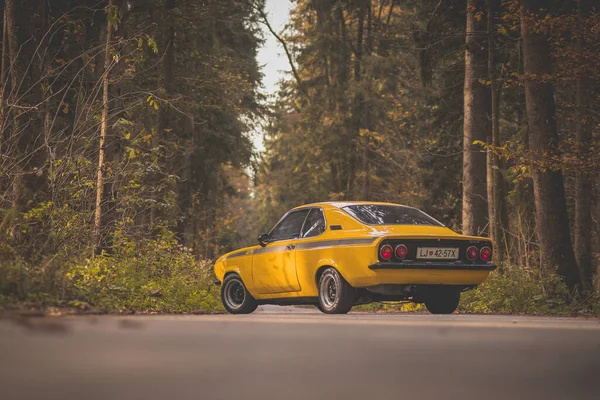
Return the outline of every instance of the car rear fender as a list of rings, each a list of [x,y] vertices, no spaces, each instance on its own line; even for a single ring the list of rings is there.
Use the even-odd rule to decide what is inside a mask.
[[[318,286],[320,278],[323,272],[328,268],[335,268],[342,276],[343,278],[343,274],[339,271],[339,268],[336,262],[332,259],[324,259],[319,262],[319,266],[314,276],[315,278],[314,283],[315,281],[315,289],[318,289]]]
[[[333,259],[322,259],[318,264],[319,266],[316,271],[314,275],[315,289],[318,289],[318,284],[320,277],[324,270],[331,267],[336,269],[340,274],[348,283],[352,284],[352,269],[350,265],[341,264]],[[357,265],[353,266],[362,269],[362,263],[358,262],[360,263],[360,267]],[[367,262],[366,258],[364,262]]]

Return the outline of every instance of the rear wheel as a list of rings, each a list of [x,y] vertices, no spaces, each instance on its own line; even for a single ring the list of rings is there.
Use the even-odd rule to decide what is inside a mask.
[[[425,304],[429,312],[433,314],[451,314],[457,309],[460,299],[460,290],[453,287],[436,287],[428,291],[425,300]]]
[[[344,314],[348,313],[354,304],[355,296],[355,291],[353,287],[345,281],[336,269],[332,268],[327,268],[320,277],[319,282],[318,309],[324,313],[331,314]]]
[[[246,289],[241,279],[238,275],[229,275],[224,280],[221,290],[221,297],[224,306],[229,313],[236,314],[248,314],[256,310],[258,303]]]

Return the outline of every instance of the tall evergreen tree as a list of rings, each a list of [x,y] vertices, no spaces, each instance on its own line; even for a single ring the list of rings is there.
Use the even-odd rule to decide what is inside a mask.
[[[463,188],[462,229],[465,234],[478,235],[483,233],[487,225],[487,215],[486,153],[482,150],[481,143],[487,143],[491,135],[491,107],[490,88],[486,83],[488,79],[488,47],[486,9],[485,0],[469,0],[467,6],[465,65],[464,96],[464,127],[463,162]]]
[[[534,27],[534,19],[536,14],[541,12],[544,2],[536,0],[523,0],[521,10],[521,31],[523,46],[526,103],[529,132],[529,147],[534,157],[544,160],[545,156],[558,151],[558,138],[553,85],[545,80],[552,72],[549,45],[546,37]],[[551,267],[557,267],[559,272],[565,279],[569,289],[574,290],[580,282],[577,266],[571,242],[562,171],[555,166],[543,164],[534,168],[533,178],[536,212],[536,228],[542,254],[542,262]]]

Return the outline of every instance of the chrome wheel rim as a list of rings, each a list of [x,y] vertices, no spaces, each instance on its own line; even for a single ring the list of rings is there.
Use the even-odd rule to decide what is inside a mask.
[[[224,299],[228,307],[232,309],[239,309],[244,303],[246,295],[245,289],[243,285],[238,279],[233,279],[226,282],[224,289]]]
[[[320,297],[324,307],[328,309],[333,307],[338,297],[338,286],[336,278],[331,274],[327,274],[322,278],[320,288]]]

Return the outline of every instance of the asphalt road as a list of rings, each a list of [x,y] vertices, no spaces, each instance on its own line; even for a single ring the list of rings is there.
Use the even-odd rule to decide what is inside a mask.
[[[412,399],[562,399],[600,399],[600,320],[459,315],[437,316],[416,314],[327,316],[310,309],[267,307],[263,311],[249,316],[210,315],[186,316],[40,318],[18,322],[0,319],[0,399],[125,400],[174,399],[210,400],[215,399]]]

